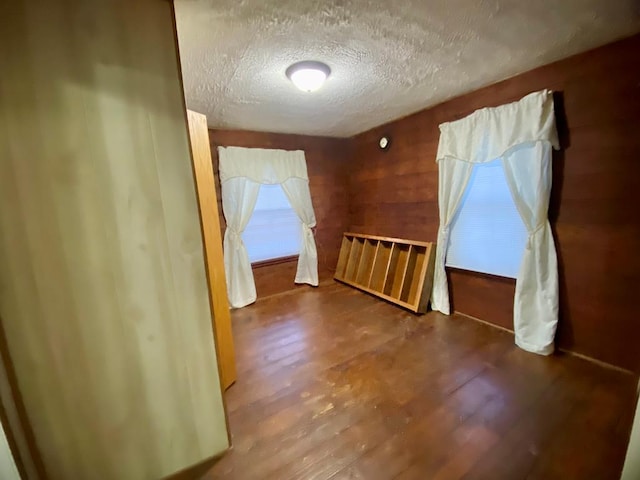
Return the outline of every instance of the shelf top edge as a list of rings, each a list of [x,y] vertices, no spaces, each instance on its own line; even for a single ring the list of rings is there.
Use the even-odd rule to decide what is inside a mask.
[[[429,247],[435,245],[435,242],[427,242],[423,241],[413,240],[391,237],[380,236],[350,232],[344,232],[343,236],[355,237],[359,238],[377,240],[404,244],[421,246],[425,247]]]

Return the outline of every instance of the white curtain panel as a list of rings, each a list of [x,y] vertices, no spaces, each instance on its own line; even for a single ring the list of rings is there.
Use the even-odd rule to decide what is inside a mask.
[[[450,314],[450,306],[448,290],[448,285],[445,268],[446,254],[446,248],[439,247],[449,245],[449,229],[452,221],[457,211],[469,180],[474,164],[462,161],[446,161],[439,163],[439,214],[440,222],[438,231],[433,289],[431,300],[432,308],[446,314]]]
[[[295,283],[306,283],[314,286],[318,286],[318,259],[316,245],[314,235],[312,229],[316,224],[315,215],[312,204],[309,190],[308,181],[298,177],[291,177],[281,184],[282,187],[293,209],[301,220],[302,236],[302,240],[295,279]]]
[[[547,215],[551,186],[551,147],[559,149],[555,121],[552,92],[544,90],[527,95],[519,101],[498,107],[481,109],[460,120],[440,125],[441,134],[436,160],[439,164],[439,193],[440,217],[432,302],[432,308],[446,314],[450,313],[448,289],[445,270],[446,251],[448,243],[448,228],[455,215],[474,163],[482,163],[501,158],[506,177],[516,206],[528,231],[528,239],[517,279],[514,303],[514,326],[517,345],[530,352],[547,355],[553,352],[553,345],[558,318],[558,277],[556,251]]]
[[[318,273],[317,250],[312,229],[316,224],[315,215],[311,199],[305,155],[303,151],[286,151],[282,150],[233,147],[218,147],[223,209],[227,224],[224,242],[224,258],[230,304],[235,308],[240,308],[254,302],[256,298],[255,284],[248,255],[241,236],[252,214],[261,184],[280,184],[302,224],[302,241],[295,280],[296,283],[306,283],[314,286],[318,286]]]
[[[229,179],[222,184],[222,195],[223,211],[227,225],[224,236],[223,245],[225,270],[228,294],[230,305],[236,309],[254,302],[257,296],[254,279],[246,247],[242,239],[242,234],[248,223],[253,213],[260,188],[260,184],[245,177],[234,177]]]
[[[515,203],[528,232],[528,239],[517,279],[514,303],[514,329],[516,333],[516,344],[525,350],[546,355],[553,352],[553,344],[558,318],[558,283],[557,260],[555,246],[547,216],[552,181],[551,148],[549,142],[538,142],[525,148],[513,149],[502,158],[506,178]]]

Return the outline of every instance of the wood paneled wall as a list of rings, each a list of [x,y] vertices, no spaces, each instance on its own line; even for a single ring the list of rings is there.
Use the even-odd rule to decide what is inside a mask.
[[[318,251],[320,281],[333,277],[342,235],[348,225],[347,168],[351,155],[351,141],[344,139],[233,130],[211,130],[209,132],[218,192],[220,219],[223,231],[226,225],[222,211],[217,149],[218,146],[235,146],[251,148],[270,148],[288,150],[305,150],[311,195],[317,221],[316,240]],[[292,289],[297,265],[297,259],[286,262],[253,267],[258,298]]]
[[[353,163],[349,178],[350,229],[359,232],[435,241],[438,226],[436,153],[440,123],[462,118],[476,109],[514,101],[531,92],[545,88],[554,90],[562,150],[554,153],[554,174],[550,216],[559,254],[561,315],[557,340],[558,346],[640,373],[640,352],[630,341],[640,337],[640,318],[637,313],[640,290],[640,216],[636,210],[640,200],[640,34],[633,37],[545,66],[468,94],[364,133],[355,138]],[[449,275],[454,310],[512,329],[514,281],[490,276],[451,270]],[[376,144],[382,134],[391,135],[392,145],[389,151],[381,152]]]

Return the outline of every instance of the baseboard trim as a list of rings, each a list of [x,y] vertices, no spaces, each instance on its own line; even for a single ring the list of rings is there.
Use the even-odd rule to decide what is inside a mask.
[[[511,329],[489,322],[459,311],[452,312],[457,315],[463,316],[475,321],[486,325],[499,330],[515,335],[515,332]]]
[[[256,303],[261,301],[275,297],[288,295],[298,292],[306,287],[311,288],[318,288],[311,285],[305,284],[293,284],[291,288],[286,290],[257,298]],[[328,278],[319,281],[318,287],[325,286],[333,283],[333,279]]]
[[[570,355],[595,364],[608,369],[614,370],[637,377],[639,375],[631,370],[608,363],[594,358],[587,355],[572,351],[568,349],[557,347],[556,350],[568,355]],[[511,329],[486,321],[459,311],[454,311],[455,314],[462,316],[496,329],[515,335],[515,332]]]
[[[557,348],[557,350],[569,355],[582,359],[609,369],[614,370],[637,377],[639,375],[631,370],[608,363],[580,353],[576,352],[563,348]]]

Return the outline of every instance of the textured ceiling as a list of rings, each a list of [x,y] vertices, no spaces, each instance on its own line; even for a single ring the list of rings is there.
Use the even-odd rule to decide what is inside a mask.
[[[347,137],[508,77],[640,31],[640,9],[637,0],[230,0],[176,0],[177,27],[188,107],[206,114],[211,127]],[[285,71],[290,64],[301,60],[320,60],[331,66],[332,74],[322,90],[312,93],[299,92],[286,78]]]

